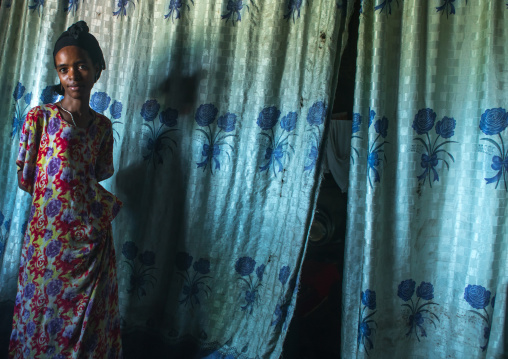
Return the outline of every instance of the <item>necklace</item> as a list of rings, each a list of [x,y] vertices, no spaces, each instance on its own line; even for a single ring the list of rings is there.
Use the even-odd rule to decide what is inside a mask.
[[[62,110],[63,110],[71,116],[71,120],[74,126],[77,127],[78,127],[75,122],[73,115],[71,112],[64,108],[60,100],[59,102],[58,102]],[[95,114],[93,113],[92,112],[93,117],[92,121],[95,117]]]
[[[68,113],[71,117],[71,120],[74,126],[77,127],[77,126],[74,120],[73,116],[71,112],[64,108],[61,102],[61,100],[59,103],[62,110],[63,110]]]

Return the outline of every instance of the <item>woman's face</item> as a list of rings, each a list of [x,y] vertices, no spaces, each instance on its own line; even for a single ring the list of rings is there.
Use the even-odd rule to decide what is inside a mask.
[[[96,75],[98,71],[98,67],[93,64],[87,52],[82,48],[75,46],[66,46],[59,51],[55,56],[56,69],[61,83],[65,92],[65,96],[69,96],[75,99],[85,99],[89,96],[95,82]]]

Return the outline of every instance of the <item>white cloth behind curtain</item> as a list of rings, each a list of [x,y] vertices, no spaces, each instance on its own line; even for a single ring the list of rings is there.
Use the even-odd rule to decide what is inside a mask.
[[[335,181],[343,193],[347,192],[349,180],[350,154],[351,154],[351,135],[352,121],[334,119],[334,115],[332,115],[332,121],[330,121],[330,125],[327,142],[325,156],[325,162],[326,166],[331,173]]]

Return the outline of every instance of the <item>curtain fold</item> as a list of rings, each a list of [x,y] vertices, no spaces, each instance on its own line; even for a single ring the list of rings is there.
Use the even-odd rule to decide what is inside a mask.
[[[474,2],[460,1],[370,1],[364,0],[360,22],[352,142],[354,161],[351,168],[343,295],[342,357],[365,357],[500,358],[506,356],[506,298],[508,286],[507,202],[506,149],[508,120],[507,79],[508,6],[505,1]]]
[[[4,119],[0,125],[0,227],[0,302],[11,302],[15,299],[20,250],[31,198],[17,188],[14,162],[18,152],[19,130],[30,107],[59,100],[47,87],[58,82],[52,59],[53,44],[62,31],[78,20],[85,20],[103,48],[107,67],[92,92],[91,107],[112,119],[115,139],[114,158],[116,174],[103,185],[124,201],[124,207],[112,225],[118,262],[120,302],[125,353],[129,357],[175,355],[183,357],[278,358],[295,302],[299,272],[319,184],[321,147],[342,50],[347,40],[347,25],[353,2],[339,1],[151,1],[20,1],[2,0],[0,7],[1,58],[0,67],[0,105]]]

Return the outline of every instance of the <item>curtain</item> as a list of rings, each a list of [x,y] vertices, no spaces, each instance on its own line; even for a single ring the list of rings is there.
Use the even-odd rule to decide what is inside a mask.
[[[499,358],[507,356],[508,226],[507,216],[508,182],[508,114],[508,46],[508,5],[506,1],[481,1],[447,0],[419,1],[363,0],[360,22],[355,95],[348,215],[343,292],[342,355],[346,358]]]
[[[113,224],[118,269],[124,350],[127,357],[278,358],[296,299],[298,277],[319,185],[321,146],[336,79],[352,3],[344,1],[176,0],[141,1],[133,0],[106,1],[2,0],[0,4],[0,104],[2,119],[0,126],[0,303],[8,306],[15,298],[20,251],[30,205],[30,196],[17,189],[15,163],[21,126],[30,107],[59,100],[49,86],[58,82],[52,58],[53,44],[62,31],[78,20],[85,20],[104,50],[107,67],[92,92],[90,107],[112,119],[115,138],[114,159],[116,174],[104,186],[121,198],[125,205]]]

